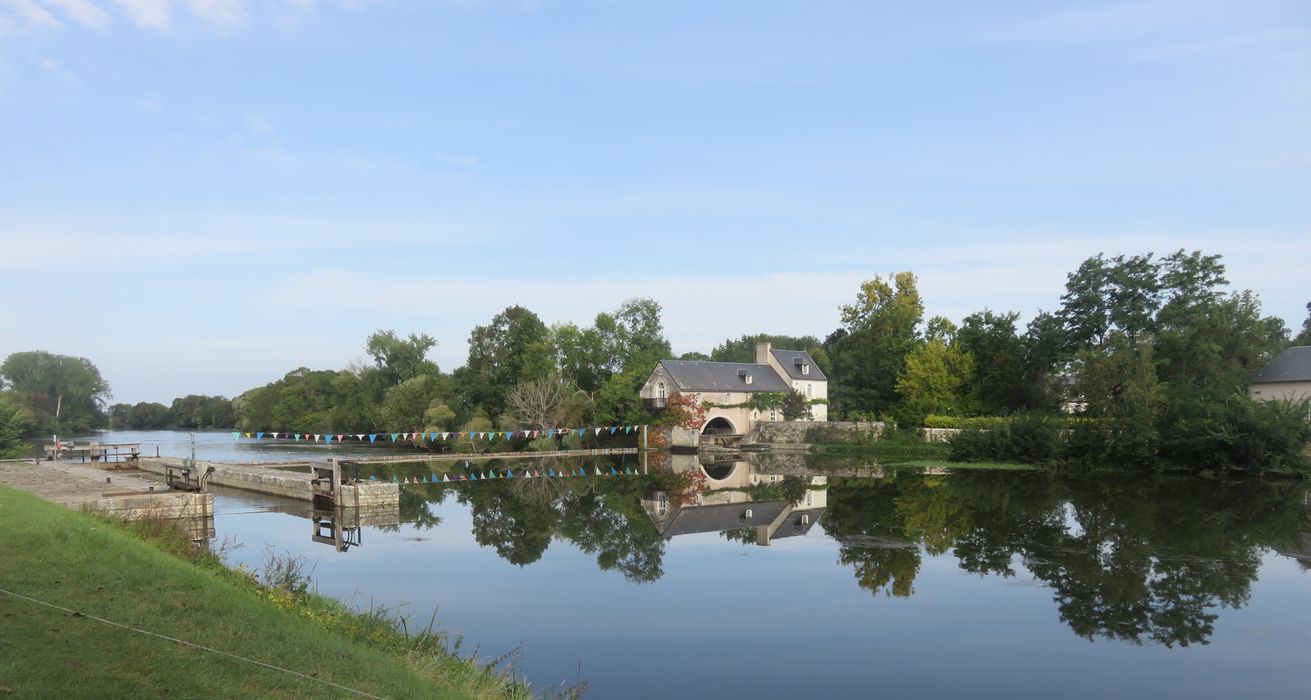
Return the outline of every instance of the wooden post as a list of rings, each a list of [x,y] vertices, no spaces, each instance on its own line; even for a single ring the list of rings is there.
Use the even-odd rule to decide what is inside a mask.
[[[642,427],[642,444],[643,468],[644,474],[649,473],[648,464],[648,458],[647,454],[649,449],[648,440],[648,426],[644,424]]]
[[[341,502],[341,468],[339,458],[330,458],[330,462],[332,466],[332,489],[331,489],[333,504],[335,506],[339,506]]]

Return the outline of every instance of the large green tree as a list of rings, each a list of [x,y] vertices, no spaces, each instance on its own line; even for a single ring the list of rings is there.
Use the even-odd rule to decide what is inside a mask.
[[[86,358],[52,354],[42,350],[12,353],[0,366],[0,375],[13,393],[14,399],[29,412],[32,418],[31,429],[40,434],[60,433],[69,434],[105,427],[108,423],[107,404],[111,395],[109,387],[94,364]]]
[[[366,351],[373,360],[384,387],[391,387],[421,375],[439,375],[439,369],[436,364],[426,358],[428,353],[438,342],[426,334],[411,334],[406,338],[398,337],[392,329],[372,333],[366,341]]]
[[[652,299],[639,298],[626,300],[613,314],[598,314],[596,325],[612,358],[610,375],[602,385],[595,401],[596,419],[606,423],[637,423],[646,419],[639,396],[640,389],[658,362],[671,356],[670,344],[663,334],[660,305]]]
[[[896,388],[901,399],[896,411],[898,424],[913,426],[923,425],[925,417],[930,414],[960,415],[966,413],[970,402],[969,389],[974,373],[974,357],[955,344],[949,344],[940,338],[934,338],[917,346],[907,354],[905,362],[898,375]]]
[[[1160,307],[1160,288],[1159,267],[1150,252],[1146,255],[1106,257],[1102,254],[1086,259],[1076,271],[1068,275],[1060,316],[1065,325],[1067,340],[1073,349],[1100,346],[1110,331],[1119,330],[1133,343],[1142,332],[1154,330],[1154,314]]]
[[[1260,468],[1260,449],[1239,434],[1260,435],[1269,464],[1291,464],[1300,461],[1296,448],[1288,455],[1286,446],[1301,439],[1283,415],[1258,406],[1245,392],[1246,378],[1286,344],[1287,331],[1281,319],[1262,316],[1258,299],[1249,291],[1226,291],[1225,269],[1219,256],[1180,250],[1156,260],[1150,255],[1089,258],[1069,279],[1063,307],[1058,316],[1063,322],[1067,348],[1077,353],[1072,369],[1074,394],[1086,402],[1086,413],[1103,422],[1075,431],[1075,448],[1097,460],[1148,465],[1164,462],[1191,467]]]
[[[174,400],[168,410],[167,423],[182,429],[219,429],[235,427],[236,417],[231,401],[224,396],[189,395]]]
[[[548,329],[534,312],[518,305],[507,308],[493,317],[489,324],[475,327],[470,336],[467,372],[461,374],[462,390],[468,403],[482,407],[490,416],[499,416],[505,411],[505,396],[516,384],[544,376],[554,369],[555,351],[550,345]]]
[[[896,383],[907,357],[918,341],[917,328],[923,317],[923,306],[916,284],[916,277],[911,272],[900,272],[885,278],[877,276],[861,284],[855,304],[841,306],[842,327],[827,339],[826,348],[832,367],[832,399],[837,415],[873,414],[890,410],[897,402]]]
[[[973,357],[974,365],[970,390],[977,402],[980,411],[986,414],[1001,414],[1011,412],[1027,406],[1024,339],[1017,332],[1016,323],[1020,314],[1013,312],[1000,314],[985,310],[965,317],[955,336],[959,350]]]

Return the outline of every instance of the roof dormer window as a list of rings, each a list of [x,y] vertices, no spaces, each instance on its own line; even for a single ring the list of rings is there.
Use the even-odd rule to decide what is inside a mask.
[[[752,384],[752,376],[749,371],[745,369],[741,369],[738,373],[740,377],[744,380],[744,383],[749,385]]]
[[[808,375],[810,372],[810,367],[809,363],[803,363],[801,366],[801,373],[804,375]]]

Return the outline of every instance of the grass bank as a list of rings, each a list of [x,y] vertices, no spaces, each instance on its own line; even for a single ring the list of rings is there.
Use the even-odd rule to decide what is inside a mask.
[[[0,592],[0,697],[30,698],[133,697],[251,697],[264,698],[359,697],[353,691],[388,698],[531,698],[527,688],[446,651],[443,639],[433,634],[399,634],[386,614],[354,614],[335,601],[304,593],[293,570],[284,570],[291,586],[276,589],[258,586],[249,574],[228,569],[212,554],[200,552],[167,531],[139,525],[110,523],[56,506],[28,494],[0,486],[0,589],[67,609],[60,610]],[[100,617],[129,627],[198,644],[224,653],[208,651],[94,620]],[[252,660],[297,672],[302,676],[262,666]]]

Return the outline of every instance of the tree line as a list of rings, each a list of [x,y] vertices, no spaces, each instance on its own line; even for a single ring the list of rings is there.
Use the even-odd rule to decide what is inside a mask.
[[[1090,257],[1069,275],[1057,309],[1037,311],[1023,328],[1019,312],[982,309],[956,322],[938,315],[927,319],[913,272],[874,276],[861,285],[853,302],[840,308],[840,325],[825,337],[758,334],[729,339],[707,352],[687,352],[678,359],[751,362],[757,341],[809,352],[828,379],[831,419],[879,419],[901,427],[923,426],[930,416],[1002,416],[1053,415],[1072,410],[1098,422],[1079,447],[1113,462],[1152,462],[1164,451],[1199,460],[1217,443],[1233,444],[1254,431],[1262,436],[1243,450],[1254,455],[1303,440],[1288,416],[1245,397],[1246,377],[1288,344],[1311,344],[1311,315],[1295,339],[1280,319],[1262,315],[1258,298],[1249,291],[1230,291],[1220,256],[1180,250],[1158,258],[1152,254]],[[447,373],[427,357],[438,341],[423,333],[401,336],[390,330],[376,331],[365,340],[365,359],[340,370],[295,369],[279,379],[233,398],[186,396],[167,406],[153,402],[106,407],[108,388],[90,361],[38,352],[15,353],[0,368],[0,436],[6,409],[20,415],[8,422],[28,433],[47,433],[58,423],[66,433],[111,425],[124,428],[176,427],[350,433],[396,430],[476,431],[650,422],[638,393],[658,361],[673,357],[656,300],[638,298],[596,315],[590,325],[548,324],[527,307],[510,306],[470,332],[466,363]],[[804,402],[785,413],[804,416]]]

